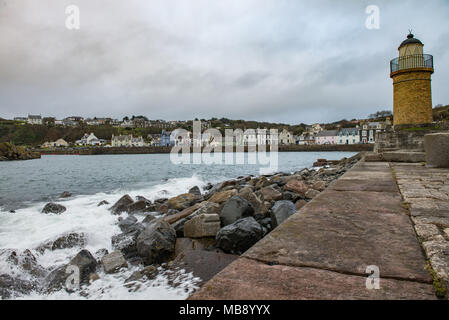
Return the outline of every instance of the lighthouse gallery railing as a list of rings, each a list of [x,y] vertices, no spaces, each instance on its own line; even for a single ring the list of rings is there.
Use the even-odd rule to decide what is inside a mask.
[[[407,69],[416,68],[434,68],[433,61],[433,56],[428,54],[424,54],[422,55],[414,55],[402,56],[391,60],[390,64],[390,68],[391,72]]]

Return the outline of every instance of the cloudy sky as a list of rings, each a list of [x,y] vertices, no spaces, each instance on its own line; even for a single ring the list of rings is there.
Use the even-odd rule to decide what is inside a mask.
[[[449,0],[393,0],[323,0],[313,1],[291,0],[12,0],[0,0],[0,118],[38,114],[60,118],[72,115],[122,118],[126,115],[145,115],[151,119],[188,120],[195,118],[227,117],[232,119],[265,120],[292,124],[335,121],[344,118],[362,118],[380,109],[392,109],[392,85],[389,76],[389,60],[397,56],[397,48],[410,28],[425,45],[425,52],[434,55],[436,72],[433,76],[433,104],[449,104]],[[80,10],[80,30],[68,30],[65,25],[67,5],[76,4]],[[365,27],[367,5],[377,5],[380,10],[380,30],[370,30]]]

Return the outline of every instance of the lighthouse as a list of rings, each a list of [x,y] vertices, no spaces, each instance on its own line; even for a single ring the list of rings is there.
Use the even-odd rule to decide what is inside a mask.
[[[426,124],[433,122],[432,111],[431,76],[434,72],[433,56],[428,54],[423,54],[423,43],[419,40],[410,32],[406,39],[399,45],[399,57],[390,61],[390,76],[393,80],[393,97],[394,125],[403,125]]]

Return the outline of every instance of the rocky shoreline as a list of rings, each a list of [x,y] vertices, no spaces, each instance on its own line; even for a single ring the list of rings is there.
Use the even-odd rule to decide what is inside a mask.
[[[40,152],[32,151],[20,146],[15,146],[7,142],[3,142],[5,143],[0,143],[0,161],[24,160],[28,160],[41,158],[41,156]]]
[[[122,233],[113,236],[111,240],[112,252],[104,249],[92,253],[85,249],[86,237],[81,233],[68,233],[30,250],[1,249],[0,254],[11,264],[21,269],[29,278],[15,277],[5,274],[0,274],[0,298],[6,299],[34,291],[44,295],[64,289],[70,292],[74,288],[68,288],[67,283],[72,275],[69,266],[76,266],[79,273],[81,295],[84,288],[104,275],[116,273],[125,268],[137,268],[135,272],[122,283],[130,290],[136,290],[144,283],[150,281],[161,274],[170,279],[171,285],[176,286],[182,281],[181,270],[192,272],[194,276],[199,278],[197,285],[202,285],[311,200],[361,159],[361,153],[350,158],[337,161],[318,160],[314,165],[322,167],[316,170],[305,169],[292,173],[280,173],[262,176],[242,176],[215,185],[209,184],[202,190],[195,185],[188,192],[169,199],[163,198],[151,201],[140,195],[134,199],[125,194],[112,206],[106,201],[99,202],[97,206],[107,206],[112,215],[117,215],[117,223]],[[80,248],[79,252],[68,264],[47,269],[38,264],[35,254],[41,254],[47,250],[60,250],[66,248]],[[49,203],[42,210],[42,214],[64,214],[66,208],[59,204]],[[63,193],[63,197],[70,197],[70,193]]]

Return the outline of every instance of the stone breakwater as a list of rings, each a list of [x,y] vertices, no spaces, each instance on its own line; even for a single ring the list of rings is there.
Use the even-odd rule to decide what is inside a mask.
[[[242,176],[215,185],[209,184],[202,190],[194,185],[188,192],[168,199],[162,198],[151,201],[142,196],[133,198],[125,194],[112,205],[106,201],[99,202],[97,206],[107,206],[111,214],[117,216],[117,224],[122,232],[113,236],[111,240],[112,252],[106,249],[90,252],[85,249],[86,237],[83,233],[75,233],[63,234],[56,239],[42,243],[39,247],[26,250],[2,249],[0,253],[12,264],[19,267],[31,277],[24,279],[5,274],[0,275],[0,297],[9,298],[15,294],[26,294],[32,291],[46,294],[61,290],[69,290],[66,284],[70,274],[66,272],[69,266],[76,266],[79,271],[81,286],[88,286],[105,274],[114,274],[125,268],[137,267],[138,271],[134,272],[129,278],[123,281],[123,285],[132,290],[162,273],[170,278],[173,287],[180,283],[180,270],[186,270],[200,279],[198,285],[203,284],[214,276],[318,195],[360,160],[361,154],[349,158],[331,162],[321,159],[319,164],[324,166],[318,169],[305,169],[292,173],[282,173],[260,176]],[[50,251],[64,250],[68,248],[82,249],[65,265],[44,268],[38,264],[35,254]],[[61,204],[47,203],[42,210],[42,214],[64,215],[67,209]],[[69,192],[63,195],[70,197]]]
[[[7,142],[3,142],[5,143],[0,143],[0,161],[17,160],[25,160],[36,159],[41,158],[41,154],[38,152],[32,151],[20,146],[15,146]]]

